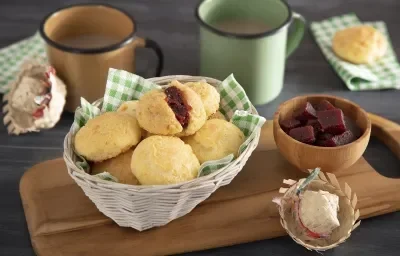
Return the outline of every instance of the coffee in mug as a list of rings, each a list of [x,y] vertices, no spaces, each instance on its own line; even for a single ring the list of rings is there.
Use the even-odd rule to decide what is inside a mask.
[[[223,20],[213,24],[214,27],[226,33],[239,34],[254,34],[263,33],[271,29],[271,26],[270,26],[263,22],[257,20],[249,19],[226,19],[228,20]]]
[[[105,47],[109,45],[115,44],[119,42],[119,38],[106,35],[98,34],[94,34],[90,35],[80,35],[67,37],[59,40],[59,44],[69,47],[87,49]]]

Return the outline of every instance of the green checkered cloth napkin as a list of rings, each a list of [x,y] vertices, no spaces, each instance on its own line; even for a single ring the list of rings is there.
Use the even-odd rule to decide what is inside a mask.
[[[342,60],[336,56],[332,49],[332,40],[335,32],[353,26],[362,24],[355,14],[346,14],[346,15],[334,17],[318,22],[311,22],[311,30],[314,35],[316,41],[325,56],[336,72],[343,80],[349,89],[353,91],[388,89],[400,89],[400,67],[391,43],[387,28],[384,22],[380,21],[376,22],[364,22],[363,24],[370,25],[380,31],[386,38],[389,44],[388,50],[385,56],[369,65],[356,65]]]
[[[15,79],[23,62],[28,59],[37,60],[41,62],[47,62],[45,50],[44,43],[40,36],[38,32],[36,34],[30,37],[20,41],[7,47],[0,49],[0,93],[4,93],[8,92],[10,83]]]
[[[84,99],[81,99],[81,106],[75,111],[75,120],[72,127],[72,131],[74,135],[90,119],[104,112],[115,111],[123,102],[131,100],[137,100],[145,93],[160,86],[134,74],[121,70],[111,69],[108,74],[107,82],[102,109],[92,105]],[[220,112],[243,132],[246,138],[239,150],[239,155],[243,152],[259,131],[265,121],[263,117],[251,114],[251,104],[244,90],[236,80],[232,74],[216,87],[221,96],[220,107]],[[200,168],[199,176],[207,175],[229,164],[234,158],[233,153],[221,159],[204,163]],[[77,166],[79,166],[86,171],[90,167],[81,156],[82,161],[77,162]],[[106,173],[103,173],[97,177],[111,181],[118,180]]]

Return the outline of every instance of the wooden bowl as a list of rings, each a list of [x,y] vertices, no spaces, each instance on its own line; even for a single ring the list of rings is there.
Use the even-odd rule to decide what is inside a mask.
[[[328,172],[333,173],[347,168],[354,164],[363,154],[369,141],[371,130],[371,123],[366,112],[360,107],[354,103],[343,98],[327,95],[306,95],[293,98],[281,104],[275,113],[273,123],[274,140],[281,154],[293,165],[305,172],[309,169],[320,167],[323,172]],[[317,103],[324,99],[330,101],[336,107],[342,109],[344,115],[354,121],[361,131],[361,135],[356,141],[342,146],[334,147],[323,147],[310,145],[297,141],[284,132],[280,126],[280,121],[293,116],[295,112],[300,106],[308,101],[312,104]]]

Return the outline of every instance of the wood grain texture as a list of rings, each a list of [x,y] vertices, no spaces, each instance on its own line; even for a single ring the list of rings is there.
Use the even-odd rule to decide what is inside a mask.
[[[277,150],[274,142],[271,121],[262,128],[260,144],[248,161],[246,165],[230,185],[221,188],[187,215],[172,222],[166,226],[141,232],[128,228],[121,228],[99,212],[94,205],[68,175],[62,158],[41,163],[28,170],[21,179],[20,190],[30,233],[35,250],[41,256],[60,254],[65,256],[89,253],[100,256],[105,252],[109,255],[125,255],[128,251],[137,250],[142,255],[165,255],[237,244],[286,235],[280,224],[277,208],[271,200],[279,195],[278,191],[284,179],[298,180],[306,175],[288,163]],[[357,195],[358,202],[357,207],[360,211],[360,217],[365,218],[400,210],[400,194],[398,190],[400,179],[386,178],[375,171],[362,157],[355,165],[337,174],[339,184],[344,188],[346,182]],[[180,243],[174,243],[161,238],[172,237]],[[374,119],[382,121],[373,125],[379,128],[385,119]],[[396,126],[392,131],[400,131],[400,126]],[[110,245],[115,248],[111,251]]]
[[[26,169],[39,162],[62,156],[62,142],[74,118],[71,114],[64,114],[61,120],[53,130],[16,137],[7,135],[4,125],[0,127],[0,254],[9,256],[34,255],[31,245],[18,190],[19,179]],[[121,8],[135,17],[138,23],[138,36],[148,37],[159,42],[165,54],[165,68],[162,75],[174,75],[179,74],[198,75],[198,28],[193,13],[198,0],[108,0],[103,0]],[[286,66],[285,84],[282,92],[276,100],[257,109],[262,115],[270,119],[280,103],[298,95],[312,93],[326,93],[350,99],[358,104],[367,111],[378,114],[400,124],[399,106],[400,91],[389,90],[369,92],[350,92],[337,76],[320,51],[308,30],[297,51],[288,60]],[[351,1],[341,0],[324,1],[316,0],[287,0],[294,10],[304,15],[308,21],[317,21],[331,16],[354,12],[364,21],[384,20],[388,27],[395,52],[400,55],[400,34],[397,29],[400,19],[396,10],[400,8],[400,0],[355,0]],[[399,228],[400,212],[365,220],[362,224],[345,244],[334,250],[323,254],[328,256],[345,255],[397,255],[400,250],[400,232]],[[55,1],[47,0],[0,0],[0,48],[32,35],[37,30],[41,19],[51,11],[62,6],[82,2],[78,0]],[[214,255],[318,255],[305,250],[286,237],[186,254],[191,256]],[[400,177],[400,161],[387,148],[375,138],[371,138],[364,156],[371,165],[382,174],[388,177]],[[137,54],[137,69],[139,74],[148,77],[154,72],[156,58],[150,50],[140,50]],[[87,0],[83,2],[99,2],[95,0]]]

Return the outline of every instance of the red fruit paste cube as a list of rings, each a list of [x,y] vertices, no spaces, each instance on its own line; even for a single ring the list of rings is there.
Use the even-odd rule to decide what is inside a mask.
[[[320,133],[319,135],[318,133],[318,138],[316,139],[321,140],[328,140],[332,138],[334,136],[328,133]]]
[[[307,121],[306,125],[309,125],[313,127],[314,128],[314,132],[316,135],[320,133],[322,130],[321,126],[317,119],[311,119]]]
[[[291,129],[296,128],[301,126],[301,122],[300,121],[293,118],[288,119],[284,120],[280,123],[281,128],[287,133],[291,130]]]
[[[312,144],[315,142],[315,138],[314,129],[312,126],[305,126],[303,127],[298,127],[290,130],[289,132],[289,136],[290,136],[298,141],[308,144]]]
[[[354,141],[355,140],[355,136],[353,134],[350,130],[346,130],[345,132],[339,135],[334,136],[332,139],[335,142],[336,146],[339,146],[348,144]]]
[[[336,108],[327,100],[323,100],[317,104],[315,108],[318,111],[331,110]]]
[[[320,133],[316,142],[316,145],[326,147],[335,147],[336,145],[335,141],[333,141],[333,138],[334,136],[328,133]]]
[[[326,147],[336,147],[336,146],[335,142],[331,139],[327,140],[318,140],[316,143],[317,146]]]
[[[341,134],[346,131],[346,130],[343,113],[341,109],[331,109],[333,110],[318,111],[317,114],[318,120],[321,126],[321,128],[324,132],[329,133],[333,135],[337,135]]]
[[[305,103],[307,104],[302,105],[296,112],[296,116],[295,118],[300,121],[306,121],[310,119],[315,119],[317,118],[316,113],[316,111],[312,105],[308,102]]]
[[[346,130],[345,132],[339,135],[334,136],[330,134],[323,134],[319,136],[317,142],[315,143],[319,146],[328,147],[333,147],[345,145],[354,141],[355,140],[355,136],[354,135],[350,130]]]

